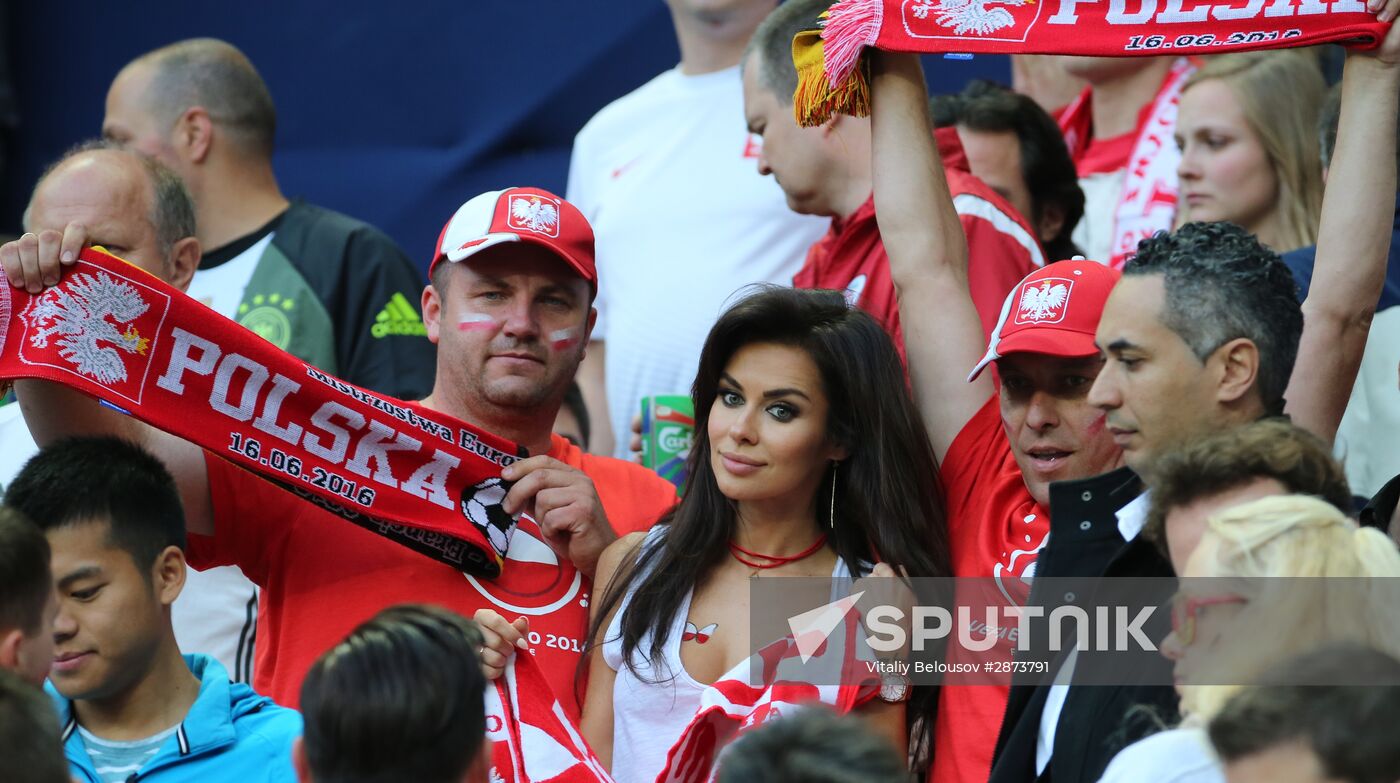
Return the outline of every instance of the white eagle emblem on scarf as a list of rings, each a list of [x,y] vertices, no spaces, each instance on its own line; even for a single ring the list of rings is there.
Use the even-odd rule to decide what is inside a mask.
[[[53,288],[37,299],[25,317],[34,331],[29,338],[33,348],[46,348],[50,338],[56,338],[60,357],[73,364],[78,373],[91,377],[103,385],[126,381],[128,373],[120,352],[145,355],[150,340],[137,332],[133,322],[150,308],[134,286],[103,273],[93,274],[78,274],[66,288]],[[124,332],[117,328],[124,325]]]
[[[955,35],[987,35],[1015,25],[1016,21],[1010,12],[1003,8],[988,8],[992,4],[1021,6],[1031,4],[1034,0],[936,0],[918,0],[911,10],[916,19],[926,19],[930,13],[935,13],[937,23],[945,27],[952,27]]]

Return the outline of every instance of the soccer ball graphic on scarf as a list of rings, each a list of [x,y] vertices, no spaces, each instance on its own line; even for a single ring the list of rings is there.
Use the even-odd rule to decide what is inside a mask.
[[[505,481],[497,476],[482,481],[465,491],[461,503],[461,510],[465,517],[485,535],[495,551],[503,557],[508,548],[510,535],[517,521],[503,509],[503,503],[509,488]]]

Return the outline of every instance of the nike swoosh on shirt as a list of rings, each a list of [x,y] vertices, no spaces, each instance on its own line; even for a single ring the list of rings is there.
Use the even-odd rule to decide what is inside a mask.
[[[617,168],[612,171],[611,175],[613,179],[617,179],[640,160],[642,156],[639,156]]]

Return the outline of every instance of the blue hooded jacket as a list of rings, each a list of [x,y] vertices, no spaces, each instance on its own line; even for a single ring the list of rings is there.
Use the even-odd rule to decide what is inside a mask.
[[[153,783],[296,783],[296,776],[290,759],[293,740],[302,734],[302,718],[296,711],[280,706],[241,683],[231,683],[224,667],[216,660],[206,655],[185,655],[185,663],[200,682],[199,693],[184,720],[150,760],[126,780],[130,783],[149,780]],[[80,735],[71,702],[47,685],[62,724],[65,751],[74,779],[90,783],[101,783]]]

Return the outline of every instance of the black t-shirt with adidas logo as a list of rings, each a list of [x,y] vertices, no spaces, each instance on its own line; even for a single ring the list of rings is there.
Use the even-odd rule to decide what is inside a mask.
[[[428,341],[417,305],[423,285],[416,269],[394,242],[372,226],[344,215],[302,202],[294,202],[285,212],[258,230],[205,254],[188,293],[306,362],[359,386],[406,400],[418,400],[430,393],[435,372],[435,347]]]

